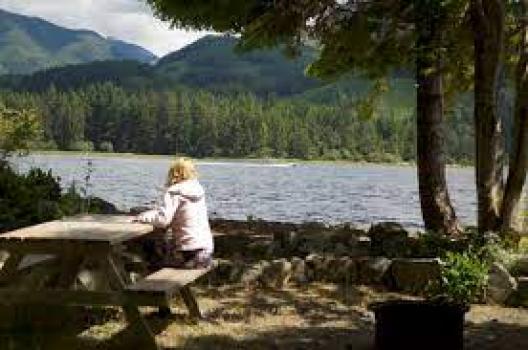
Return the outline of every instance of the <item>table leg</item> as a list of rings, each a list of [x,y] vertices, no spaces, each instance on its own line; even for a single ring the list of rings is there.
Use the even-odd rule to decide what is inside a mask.
[[[111,254],[107,259],[107,265],[106,272],[111,286],[115,289],[122,292],[122,306],[128,325],[129,334],[137,336],[137,341],[135,344],[137,348],[146,349],[158,350],[160,349],[156,343],[155,336],[141,314],[138,306],[130,302],[124,292],[127,284],[124,278],[126,275],[115,261]]]
[[[197,319],[201,319],[202,317],[198,304],[189,286],[185,286],[179,290],[184,302],[188,309],[191,316],[192,317]]]

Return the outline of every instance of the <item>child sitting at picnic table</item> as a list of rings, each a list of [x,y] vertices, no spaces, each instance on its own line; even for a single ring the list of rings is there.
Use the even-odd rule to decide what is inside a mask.
[[[212,264],[213,240],[209,224],[204,190],[198,180],[198,174],[194,164],[189,158],[178,158],[169,169],[166,183],[167,189],[164,196],[163,204],[157,209],[149,210],[138,215],[136,220],[143,223],[148,223],[157,228],[163,229],[163,239],[154,241],[156,251],[153,258],[158,261],[149,261],[152,269],[165,267],[184,268],[207,268]],[[167,236],[164,232],[167,228],[171,228],[171,234]]]

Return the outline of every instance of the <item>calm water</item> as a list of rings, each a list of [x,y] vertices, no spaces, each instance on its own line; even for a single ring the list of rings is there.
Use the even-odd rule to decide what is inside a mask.
[[[264,164],[229,162],[198,162],[201,180],[208,194],[208,203],[211,216],[235,219],[245,219],[249,216],[270,220],[294,222],[319,221],[330,223],[348,222],[367,223],[378,221],[397,221],[407,226],[418,227],[422,225],[419,207],[416,172],[415,167],[399,166],[309,164]],[[157,203],[162,193],[162,186],[171,159],[147,159],[124,156],[107,158],[60,155],[41,155],[28,157],[18,162],[19,171],[24,171],[33,166],[51,168],[65,186],[74,182],[83,185],[89,158],[93,164],[89,192],[116,204],[121,210],[136,206],[151,206]],[[475,222],[475,192],[472,169],[449,169],[448,176],[451,197],[456,207],[458,215],[464,223],[470,224]]]

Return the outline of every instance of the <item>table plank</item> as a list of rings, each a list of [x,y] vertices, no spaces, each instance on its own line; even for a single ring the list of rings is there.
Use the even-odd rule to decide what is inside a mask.
[[[112,215],[82,215],[49,222],[13,231],[0,235],[0,245],[6,241],[44,241],[42,240],[73,242],[77,241],[90,242],[106,242],[112,245],[118,244],[144,236],[153,232],[154,228],[150,225],[130,222],[134,218],[130,216]]]

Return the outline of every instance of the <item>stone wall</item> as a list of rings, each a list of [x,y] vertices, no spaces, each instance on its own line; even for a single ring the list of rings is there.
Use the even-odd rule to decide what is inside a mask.
[[[257,221],[211,220],[212,227],[217,232],[215,236],[217,267],[209,278],[209,283],[238,283],[248,287],[260,287],[281,288],[290,283],[300,284],[320,281],[344,284],[366,284],[382,286],[388,289],[422,296],[430,283],[438,281],[441,274],[441,261],[437,258],[447,251],[462,252],[467,250],[470,244],[469,239],[453,240],[439,235],[410,232],[396,222],[382,222],[365,228],[346,224],[331,227],[319,223],[297,224]],[[493,304],[528,305],[528,258],[520,256],[511,266],[504,266],[496,262],[489,271],[486,301]]]
[[[331,227],[316,223],[304,224],[289,224],[257,221],[243,222],[227,220],[212,220],[211,224],[216,234],[215,238],[217,265],[208,282],[213,283],[239,283],[248,287],[257,286],[281,288],[290,283],[305,283],[320,281],[348,284],[371,284],[382,285],[393,290],[421,294],[430,282],[438,278],[440,274],[440,261],[436,258],[436,250],[443,246],[447,246],[455,250],[460,243],[438,237],[428,238],[421,234],[408,232],[400,224],[387,222],[374,225],[367,229],[355,227],[348,224]]]

